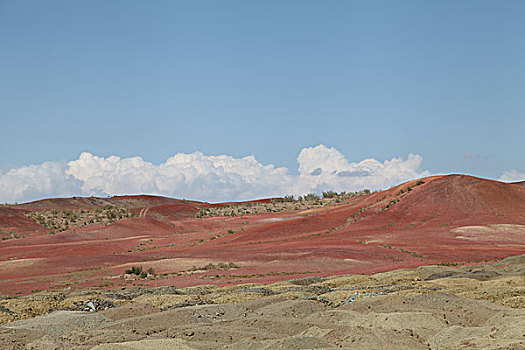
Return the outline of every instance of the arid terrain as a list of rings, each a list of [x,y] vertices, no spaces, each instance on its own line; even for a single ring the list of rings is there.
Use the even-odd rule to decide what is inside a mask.
[[[311,195],[296,199],[289,197],[248,202],[212,204],[152,196],[134,196],[49,199],[25,204],[0,206],[0,348],[11,349],[216,349],[295,349],[324,348],[455,349],[460,348],[524,349],[525,345],[525,188],[522,183],[509,184],[462,175],[447,175],[414,180],[381,192],[327,193],[320,197]]]

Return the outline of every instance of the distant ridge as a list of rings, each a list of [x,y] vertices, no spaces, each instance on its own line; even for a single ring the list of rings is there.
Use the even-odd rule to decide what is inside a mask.
[[[20,209],[37,210],[59,210],[85,208],[92,208],[109,205],[113,206],[126,207],[131,209],[152,206],[172,204],[184,204],[199,203],[197,202],[171,198],[162,196],[148,195],[125,195],[123,196],[101,197],[80,197],[58,198],[52,198],[39,200],[21,204],[13,205],[10,207],[15,207]]]

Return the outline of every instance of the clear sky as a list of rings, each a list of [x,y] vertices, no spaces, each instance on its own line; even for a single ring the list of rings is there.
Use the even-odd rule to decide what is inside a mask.
[[[125,159],[136,156],[158,167],[174,155],[201,152],[204,156],[227,155],[235,159],[253,155],[259,164],[286,168],[288,176],[301,174],[298,154],[320,145],[343,155],[349,164],[371,158],[381,163],[411,154],[421,158],[415,174],[462,173],[498,179],[511,170],[517,179],[525,173],[525,1],[516,1],[212,1],[53,1],[0,0],[0,201],[70,193],[34,191],[19,197],[6,195],[13,184],[28,185],[7,177],[7,172],[50,161],[62,165],[79,160],[82,152],[107,160],[111,155]],[[360,172],[361,168],[346,165],[338,170]],[[131,187],[129,191],[149,191],[144,187]],[[110,190],[127,192],[126,187]],[[191,197],[192,192],[180,192]]]

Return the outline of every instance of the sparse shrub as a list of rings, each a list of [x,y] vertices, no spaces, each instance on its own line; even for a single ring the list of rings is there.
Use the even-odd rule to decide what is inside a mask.
[[[60,232],[67,230],[71,227],[84,226],[97,223],[102,224],[107,224],[123,218],[134,216],[128,210],[127,208],[123,208],[108,206],[91,209],[74,209],[76,210],[67,209],[59,211],[58,210],[44,211],[36,211],[26,214],[27,217],[31,218],[36,222],[43,226]]]
[[[282,198],[284,202],[294,202],[295,200],[293,195],[288,195]]]
[[[341,192],[339,195],[337,192],[329,190],[322,193],[322,198],[319,194],[312,193],[296,197],[289,195],[279,198],[273,199],[269,201],[259,202],[235,203],[209,208],[201,208],[194,214],[198,218],[224,216],[235,216],[247,214],[255,214],[287,211],[296,210],[309,209],[341,202],[365,193],[364,191],[356,192]]]
[[[398,200],[396,201],[395,199],[391,199],[389,203],[385,208],[389,208],[394,205],[398,202],[400,201]]]
[[[304,200],[312,201],[319,200],[320,198],[317,194],[313,193],[308,193],[310,194],[304,195]]]
[[[155,273],[154,269],[151,267],[146,271],[145,272],[141,266],[132,266],[131,269],[127,269],[125,270],[125,274],[132,274],[140,277],[141,278],[145,278],[149,275],[154,275]]]
[[[205,270],[209,270],[216,269],[215,265],[212,263],[210,263],[203,268]]]
[[[425,183],[423,180],[419,180],[416,182],[416,186],[418,186]]]
[[[337,193],[333,191],[329,190],[330,191],[324,191],[322,194],[323,198],[333,198],[337,196]]]

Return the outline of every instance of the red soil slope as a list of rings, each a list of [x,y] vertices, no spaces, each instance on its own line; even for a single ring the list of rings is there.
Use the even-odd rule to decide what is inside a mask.
[[[26,233],[26,238],[4,240],[0,242],[0,292],[12,295],[25,294],[35,290],[81,286],[104,286],[110,288],[124,288],[138,286],[217,284],[267,282],[311,275],[327,275],[351,273],[369,273],[430,264],[473,264],[525,253],[525,187],[461,175],[448,175],[415,180],[378,193],[361,196],[336,205],[307,210],[228,217],[196,218],[197,210],[212,205],[153,196],[131,196],[104,198],[53,199],[0,208],[0,229]],[[29,210],[89,208],[105,205],[125,206],[132,209],[137,217],[124,219],[107,226],[95,225],[72,229],[50,236],[47,230],[20,214]],[[124,275],[123,271],[133,265],[156,269],[156,279],[134,279]],[[234,261],[238,268],[203,270],[206,264]]]
[[[45,228],[36,223],[32,220],[22,215],[22,211],[13,209],[6,207],[0,207],[0,239],[8,239],[18,237],[23,237],[28,235],[42,233],[46,231]]]

